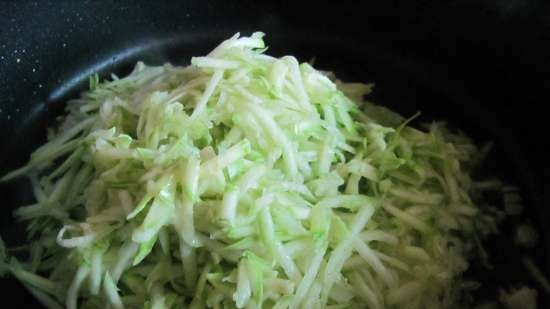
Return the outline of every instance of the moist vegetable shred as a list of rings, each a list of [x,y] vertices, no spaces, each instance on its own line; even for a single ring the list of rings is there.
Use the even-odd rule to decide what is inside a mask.
[[[36,203],[18,208],[14,215],[28,226],[28,257],[9,259],[2,243],[0,273],[10,273],[23,283],[39,301],[50,309],[63,308],[271,308],[275,309],[322,308],[450,308],[457,305],[463,293],[462,278],[476,243],[495,228],[495,218],[475,202],[478,189],[469,176],[482,154],[467,137],[451,133],[442,123],[433,123],[423,129],[413,128],[406,119],[384,107],[366,101],[373,85],[340,82],[333,74],[317,70],[291,56],[277,58],[267,55],[262,32],[246,37],[232,36],[205,56],[192,58],[190,66],[147,66],[140,62],[128,76],[99,80],[97,75],[91,77],[89,89],[67,104],[65,118],[46,143],[33,153],[27,165],[3,177],[3,181],[24,175],[30,179]]]

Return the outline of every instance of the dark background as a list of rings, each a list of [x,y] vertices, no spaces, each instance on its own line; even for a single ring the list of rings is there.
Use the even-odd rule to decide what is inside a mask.
[[[550,170],[548,156],[549,138],[547,105],[549,101],[550,45],[550,10],[545,1],[514,0],[418,1],[365,1],[360,4],[341,1],[331,7],[318,3],[235,1],[89,1],[7,1],[0,4],[0,174],[24,163],[28,155],[45,136],[45,128],[53,125],[62,108],[62,102],[85,88],[88,76],[97,71],[106,76],[107,72],[125,73],[136,60],[142,59],[154,65],[165,62],[186,63],[190,56],[204,54],[222,39],[238,31],[248,35],[257,29],[266,32],[266,41],[274,55],[297,54],[304,62],[314,57],[318,68],[334,70],[342,79],[377,83],[374,99],[408,116],[420,109],[424,113],[421,120],[448,119],[452,126],[461,128],[479,143],[494,141],[495,147],[486,166],[486,174],[497,175],[508,183],[520,186],[528,211],[526,217],[507,221],[510,226],[525,219],[538,226],[543,236],[539,248],[531,252],[544,270],[548,268],[548,234],[545,227],[550,214],[547,208]],[[510,286],[511,282],[523,282],[535,286],[526,276],[508,237],[490,239],[495,262],[503,270],[483,273],[489,292],[480,297],[491,298],[491,287]],[[14,227],[10,209],[30,201],[27,189],[22,182],[0,186],[1,208],[0,233],[10,240],[21,239],[22,230]],[[13,280],[3,279],[0,283],[2,292],[14,301],[12,308],[22,308],[36,305]]]

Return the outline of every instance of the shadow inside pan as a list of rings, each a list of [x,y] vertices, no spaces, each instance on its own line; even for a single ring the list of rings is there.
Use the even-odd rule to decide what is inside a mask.
[[[519,150],[513,146],[516,137],[501,126],[491,116],[490,110],[484,110],[483,105],[468,96],[462,89],[436,70],[383,47],[360,42],[350,42],[346,37],[328,37],[316,38],[297,31],[291,36],[267,36],[266,41],[270,48],[268,53],[279,56],[287,54],[294,54],[302,61],[314,60],[316,68],[334,71],[339,78],[348,81],[376,82],[375,90],[370,99],[375,102],[385,105],[405,116],[410,116],[420,110],[422,115],[413,125],[434,120],[446,120],[452,128],[459,128],[474,139],[479,146],[493,140],[494,146],[479,176],[499,178],[509,185],[519,186],[526,208],[524,216],[507,218],[501,225],[501,234],[487,239],[486,244],[494,269],[487,269],[475,261],[466,275],[467,278],[474,278],[483,284],[475,296],[483,300],[495,300],[497,288],[508,288],[522,283],[534,287],[538,285],[527,273],[521,263],[522,256],[528,255],[544,269],[548,269],[548,236],[544,216],[533,189],[531,171]],[[220,32],[201,35],[182,35],[140,42],[91,64],[85,60],[75,65],[73,73],[67,75],[60,85],[53,88],[45,99],[35,103],[20,121],[21,125],[7,142],[2,154],[3,172],[24,164],[32,150],[45,141],[47,128],[56,126],[58,116],[62,114],[64,101],[77,95],[87,87],[88,76],[96,72],[103,78],[108,78],[110,71],[122,76],[129,73],[136,61],[143,60],[146,64],[157,65],[169,61],[175,64],[187,64],[191,56],[204,55],[225,37]],[[24,179],[0,185],[0,191],[3,201],[0,218],[0,233],[9,245],[25,242],[24,223],[14,222],[11,212],[15,207],[32,203],[31,190]],[[531,222],[541,234],[538,250],[517,249],[512,244],[516,223]],[[11,296],[19,302],[15,307],[36,306],[21,286],[11,279],[1,279],[1,288],[20,297]],[[549,304],[540,296],[541,308]]]

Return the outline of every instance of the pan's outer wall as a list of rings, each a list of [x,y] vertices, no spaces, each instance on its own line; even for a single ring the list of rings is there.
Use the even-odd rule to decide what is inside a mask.
[[[44,136],[44,130],[60,112],[60,103],[84,85],[85,77],[95,70],[106,72],[121,67],[119,63],[141,57],[140,50],[150,51],[142,55],[153,62],[174,56],[162,52],[150,54],[156,48],[148,45],[170,46],[172,40],[200,41],[199,50],[238,31],[248,34],[256,29],[268,33],[267,40],[279,44],[271,50],[276,53],[296,51],[306,57],[318,54],[320,63],[332,68],[341,66],[350,79],[376,78],[377,83],[385,80],[384,69],[388,63],[387,75],[395,73],[388,67],[403,68],[404,80],[412,76],[421,84],[438,88],[456,103],[450,108],[436,96],[425,96],[421,86],[414,84],[398,89],[398,98],[416,97],[426,101],[403,107],[406,113],[412,108],[433,109],[435,116],[443,116],[480,133],[479,138],[484,140],[493,138],[502,141],[499,151],[514,164],[499,172],[521,183],[531,205],[548,205],[547,181],[550,171],[546,158],[550,144],[548,137],[546,105],[549,100],[550,52],[550,9],[543,1],[508,0],[434,1],[415,1],[404,5],[394,1],[373,1],[329,7],[316,3],[313,10],[297,6],[296,2],[284,4],[262,4],[255,1],[180,1],[172,3],[142,0],[141,1],[103,1],[14,1],[1,3],[0,21],[0,175],[25,162],[29,153]],[[13,222],[8,211],[23,193],[14,194],[13,186],[0,188],[4,203],[0,218],[0,233]],[[1,280],[1,290],[10,292],[10,299],[17,300],[11,308],[28,308],[36,305],[20,287],[14,287],[13,281]],[[376,60],[363,59],[366,67],[380,74],[362,73],[363,67],[349,63],[350,59],[361,63],[361,54]],[[385,91],[383,81],[378,92],[391,96],[392,89]],[[550,212],[543,210],[540,219],[550,220]],[[469,118],[476,119],[476,124],[467,124]],[[387,77],[393,82],[402,78]]]

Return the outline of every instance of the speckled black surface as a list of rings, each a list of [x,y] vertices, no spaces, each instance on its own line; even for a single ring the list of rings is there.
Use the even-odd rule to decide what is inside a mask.
[[[154,65],[166,62],[185,63],[190,56],[204,53],[220,40],[236,32],[266,31],[271,54],[293,53],[305,61],[315,56],[318,67],[333,70],[347,80],[376,81],[375,99],[409,115],[418,110],[423,110],[423,120],[448,119],[453,126],[460,127],[479,142],[496,141],[485,171],[520,186],[529,209],[526,218],[507,220],[503,236],[490,240],[497,271],[478,271],[485,285],[481,298],[494,298],[494,286],[507,286],[512,282],[535,283],[527,277],[518,260],[521,253],[508,249],[513,225],[518,221],[529,220],[539,226],[544,235],[538,249],[530,251],[548,271],[549,236],[545,224],[550,218],[548,191],[548,137],[546,105],[550,100],[550,11],[544,1],[511,0],[432,1],[422,0],[400,5],[398,1],[366,1],[360,5],[344,3],[330,7],[316,4],[316,10],[309,10],[306,5],[293,2],[264,4],[253,1],[7,1],[0,4],[0,174],[25,162],[29,154],[45,136],[45,128],[55,125],[55,117],[61,113],[64,101],[84,89],[87,76],[97,71],[104,75],[112,71],[124,74],[138,58]],[[22,181],[1,186],[0,232],[11,244],[21,238],[22,230],[15,225],[10,213],[15,206],[30,201],[28,187]],[[12,279],[1,279],[0,289],[14,308],[34,308],[38,304]]]

